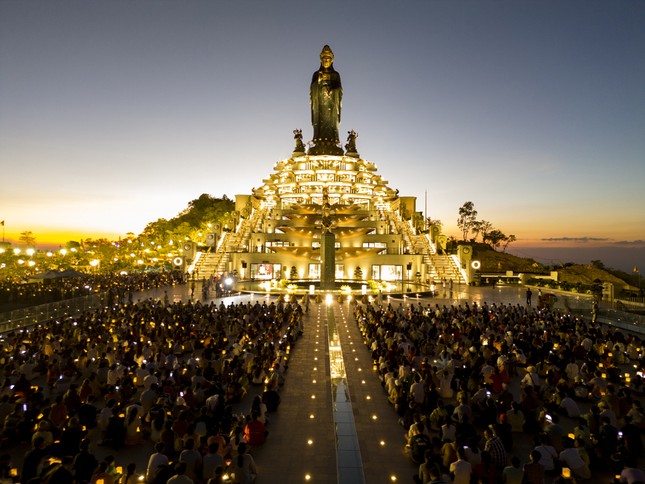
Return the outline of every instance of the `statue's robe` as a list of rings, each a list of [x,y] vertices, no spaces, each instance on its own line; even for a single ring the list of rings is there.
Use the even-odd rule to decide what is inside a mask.
[[[314,144],[318,141],[335,144],[339,143],[339,128],[342,104],[342,87],[339,73],[334,70],[332,66],[327,69],[321,66],[321,68],[313,74],[310,90],[310,96],[312,123],[314,132],[313,140]]]

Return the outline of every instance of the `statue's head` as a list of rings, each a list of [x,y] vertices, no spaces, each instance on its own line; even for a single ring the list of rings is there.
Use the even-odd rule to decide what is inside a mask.
[[[322,50],[320,56],[321,64],[324,68],[328,68],[332,65],[334,57],[334,55],[332,51],[328,45],[325,45]]]

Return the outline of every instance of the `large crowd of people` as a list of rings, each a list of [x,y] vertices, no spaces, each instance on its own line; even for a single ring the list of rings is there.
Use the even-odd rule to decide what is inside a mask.
[[[302,307],[295,302],[262,302],[232,305],[150,300],[134,303],[114,303],[99,310],[61,321],[55,321],[3,335],[0,341],[0,435],[4,446],[29,442],[30,448],[22,462],[12,463],[10,453],[0,456],[0,482],[45,483],[149,483],[217,483],[228,477],[232,482],[251,483],[258,472],[248,448],[263,444],[267,435],[268,414],[277,410],[291,347],[302,333]],[[152,450],[147,468],[139,470],[134,462],[117,463],[113,456],[98,460],[94,452],[98,445],[115,451],[146,442]],[[238,408],[253,396],[250,408]]]
[[[144,480],[150,484],[239,482],[252,484],[258,472],[250,449],[265,442],[270,413],[277,410],[291,348],[302,332],[304,305],[279,301],[232,304],[170,301],[168,296],[134,303],[128,294],[136,289],[161,286],[174,280],[134,278],[127,284],[105,280],[106,306],[96,311],[4,334],[0,338],[0,444],[30,446],[23,459],[13,463],[10,453],[0,454],[0,482],[130,484]],[[617,481],[632,484],[644,481],[642,433],[645,429],[642,341],[638,337],[546,308],[527,305],[461,303],[451,306],[414,304],[396,306],[381,302],[353,304],[354,315],[370,349],[385,392],[404,430],[404,448],[418,468],[417,483],[498,483],[595,482],[593,476],[609,472]],[[117,462],[131,445],[151,449],[146,469],[138,468],[134,461]],[[532,438],[535,444],[528,455],[519,453],[516,444],[519,436]],[[204,297],[216,282],[207,281]],[[192,297],[196,288],[189,282]]]
[[[148,289],[170,286],[183,282],[185,275],[177,271],[162,271],[158,272],[145,272],[125,274],[81,274],[76,272],[72,275],[58,275],[52,278],[7,278],[0,280],[0,312],[36,305],[51,303],[74,298],[96,294],[108,297],[114,300],[127,298],[130,294]]]
[[[610,327],[581,321],[567,314],[526,305],[464,303],[451,306],[413,304],[396,306],[376,303],[354,306],[355,317],[371,351],[387,397],[393,406],[405,431],[405,449],[420,468],[415,479],[420,483],[496,483],[593,482],[592,475],[611,473],[611,479],[632,484],[645,481],[639,465],[643,463],[642,433],[645,429],[645,418],[642,406],[643,387],[643,342],[635,335],[627,335]],[[516,455],[514,441],[520,433],[535,440],[534,450],[528,455]]]

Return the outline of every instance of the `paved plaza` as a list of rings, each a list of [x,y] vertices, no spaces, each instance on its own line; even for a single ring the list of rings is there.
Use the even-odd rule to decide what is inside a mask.
[[[281,390],[282,401],[277,413],[269,414],[269,435],[265,444],[252,450],[258,471],[257,483],[309,482],[316,483],[411,483],[418,470],[404,451],[404,430],[383,389],[370,354],[352,314],[350,303],[311,303],[309,312],[305,314],[303,335],[291,349],[286,381]],[[526,304],[525,289],[520,287],[484,288],[457,286],[452,293],[440,291],[434,298],[405,297],[389,299],[393,306],[412,303],[448,305],[468,302]],[[93,446],[92,450],[99,460],[111,453],[122,466],[135,461],[138,472],[144,473],[153,444],[149,441],[116,451],[100,446]],[[174,301],[191,299],[187,285],[135,294],[135,301],[151,297],[161,299],[167,296]],[[521,435],[515,437],[513,453],[525,463],[533,446],[532,436]],[[237,295],[232,297],[205,300],[226,304],[269,300],[269,296]],[[251,387],[249,394],[233,409],[240,414],[249,414],[252,397],[260,392],[261,388]],[[15,463],[19,462],[27,449],[26,444],[10,449]],[[511,391],[519,398],[519,376],[511,381]],[[562,425],[568,433],[575,422],[563,418]],[[610,476],[602,474],[590,482],[607,482]],[[198,286],[195,295],[202,294]]]

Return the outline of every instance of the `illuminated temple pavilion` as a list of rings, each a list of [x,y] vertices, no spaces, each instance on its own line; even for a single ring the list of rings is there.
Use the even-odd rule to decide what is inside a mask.
[[[416,198],[399,195],[377,171],[375,164],[360,157],[355,144],[357,134],[351,130],[344,150],[338,138],[342,92],[339,74],[333,69],[333,53],[326,45],[321,53],[321,65],[312,78],[310,96],[314,136],[307,149],[303,143],[301,130],[294,130],[296,145],[290,158],[277,162],[272,173],[249,195],[237,195],[235,201],[239,220],[233,231],[218,229],[207,236],[208,250],[187,255],[191,272],[201,278],[217,274],[234,274],[241,283],[247,281],[247,287],[267,290],[269,282],[274,288],[296,283],[305,288],[322,280],[326,290],[331,279],[334,289],[369,286],[371,292],[404,291],[421,292],[443,279],[459,283],[467,282],[470,252],[467,247],[454,257],[443,253],[446,238],[435,225],[427,234],[413,223],[424,219],[416,211]]]
[[[465,274],[459,267],[458,257],[437,254],[437,244],[441,244],[442,235],[417,233],[412,223],[416,198],[399,196],[377,172],[376,166],[369,161],[349,156],[305,155],[293,157],[275,164],[274,171],[251,195],[236,195],[236,211],[241,215],[235,231],[214,233],[215,243],[211,251],[201,253],[197,260],[196,268],[199,278],[214,274],[237,273],[242,280],[267,281],[278,280],[319,281],[321,273],[321,241],[324,191],[330,204],[331,231],[335,236],[335,277],[339,284],[377,282],[384,286],[395,281],[434,282],[444,278],[463,283]]]

